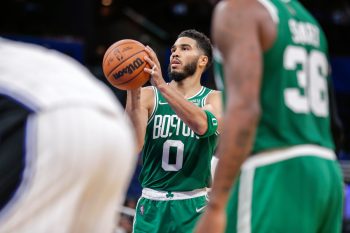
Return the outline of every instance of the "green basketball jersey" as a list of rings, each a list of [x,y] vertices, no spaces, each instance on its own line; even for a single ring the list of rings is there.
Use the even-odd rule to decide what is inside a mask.
[[[277,26],[277,37],[272,48],[263,54],[263,74],[261,86],[260,102],[262,113],[258,127],[252,153],[274,148],[278,148],[301,144],[314,144],[330,148],[334,147],[330,131],[330,117],[328,101],[328,90],[327,85],[329,77],[328,48],[324,33],[316,21],[303,7],[297,0],[261,0],[260,2],[268,9]],[[216,75],[223,77],[222,61],[218,53],[214,54]]]
[[[155,97],[155,105],[154,110],[148,122],[142,156],[143,162],[143,166],[139,177],[142,187],[165,191],[188,191],[201,188],[208,187],[210,179],[210,162],[217,144],[217,133],[207,138],[199,138],[176,114],[165,99],[155,87],[154,89]],[[203,87],[199,92],[187,100],[200,107],[204,106],[207,96],[213,90]]]

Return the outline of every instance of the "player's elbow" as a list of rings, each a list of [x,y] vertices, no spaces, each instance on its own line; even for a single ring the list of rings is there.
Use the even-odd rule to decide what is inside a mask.
[[[203,122],[205,121],[201,122],[203,123],[197,124],[197,127],[195,127],[194,132],[199,135],[204,135],[207,131],[208,127],[207,122]]]
[[[229,104],[226,113],[227,114],[235,118],[236,119],[241,119],[239,120],[240,124],[246,124],[251,126],[257,124],[260,118],[261,113],[261,109],[260,104],[256,101],[247,100],[243,101],[237,102],[230,105]]]
[[[186,123],[192,131],[198,135],[202,135],[206,132],[207,128],[207,120],[205,115],[203,113],[203,117],[202,115],[195,115],[186,121]]]
[[[199,135],[201,135],[205,133],[206,132],[206,128],[207,128],[206,122],[205,120],[196,118],[197,119],[192,119],[189,123],[189,125],[193,132]]]
[[[205,110],[204,112],[205,114],[201,120],[202,121],[198,121],[198,126],[196,132],[195,130],[196,134],[197,134],[201,136],[206,137],[210,136],[216,132],[218,128],[218,120],[214,114],[209,111]]]
[[[248,124],[255,125],[257,124],[260,118],[261,114],[261,108],[259,103],[251,101],[251,102],[246,103],[241,109],[245,119]]]

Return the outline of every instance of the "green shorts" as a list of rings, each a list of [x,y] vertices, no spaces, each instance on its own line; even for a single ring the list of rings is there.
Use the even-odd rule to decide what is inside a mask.
[[[139,200],[136,207],[136,214],[134,219],[133,230],[134,233],[192,233],[196,223],[201,215],[204,211],[208,201],[206,193],[204,190],[188,192],[162,192],[144,188],[142,197]]]
[[[227,207],[227,224],[226,233],[308,233],[341,233],[343,198],[343,180],[340,168],[333,152],[325,148],[308,145],[303,145],[270,153],[262,154],[251,157],[243,164],[240,176],[232,191],[230,200]]]

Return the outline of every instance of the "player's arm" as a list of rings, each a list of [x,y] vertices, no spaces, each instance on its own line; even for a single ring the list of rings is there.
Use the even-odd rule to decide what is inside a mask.
[[[167,100],[169,104],[176,113],[179,118],[194,131],[197,135],[206,137],[212,135],[217,131],[220,126],[221,118],[221,97],[220,92],[216,92],[211,94],[207,97],[207,101],[206,105],[202,108],[197,106],[191,102],[187,100],[173,88],[168,85],[162,85],[158,87],[162,94]]]
[[[140,152],[144,144],[144,140],[146,131],[147,122],[153,108],[154,93],[151,87],[146,87],[144,88],[138,88],[134,90],[128,90],[127,93],[126,110],[133,124],[137,140],[137,151]]]
[[[210,136],[209,133],[213,134],[216,130],[213,132],[208,132],[208,130],[212,129],[211,122],[217,122],[218,125],[214,125],[215,129],[220,123],[221,109],[221,100],[218,93],[215,94],[215,97],[212,97],[213,100],[209,101],[205,109],[197,106],[183,97],[176,89],[166,83],[163,78],[162,75],[159,62],[155,53],[149,46],[146,46],[146,51],[149,55],[149,57],[145,57],[146,61],[153,66],[154,64],[155,67],[152,80],[154,85],[156,86],[163,96],[168,102],[171,107],[175,112],[180,119],[198,135]],[[145,68],[145,71],[152,71],[149,69]]]
[[[216,131],[221,132],[223,123],[222,125],[221,121],[222,122],[223,107],[222,100],[222,92],[220,91],[214,91],[208,95],[206,102],[202,109],[208,111],[214,115],[216,120],[217,120],[218,125]]]
[[[212,34],[214,42],[222,54],[224,62],[224,71],[226,83],[227,95],[227,104],[225,113],[223,117],[223,123],[224,127],[221,134],[218,150],[219,161],[216,170],[208,206],[205,213],[199,223],[197,229],[196,233],[214,233],[223,232],[225,227],[226,217],[225,208],[233,182],[237,175],[243,162],[251,150],[256,128],[260,113],[259,98],[260,82],[262,70],[262,54],[258,31],[260,30],[255,16],[253,1],[222,1],[215,8],[212,27]]]

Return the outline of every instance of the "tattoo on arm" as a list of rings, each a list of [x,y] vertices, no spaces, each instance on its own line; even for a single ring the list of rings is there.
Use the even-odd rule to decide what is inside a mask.
[[[141,95],[140,91],[137,95],[137,100],[140,100],[141,99]]]
[[[229,193],[231,191],[232,187],[231,182],[230,184],[231,178],[229,177],[225,178],[229,181],[225,183],[229,183],[228,184],[223,186],[222,188],[222,192],[227,193]]]
[[[243,149],[247,147],[249,144],[251,136],[251,130],[250,130],[246,128],[242,129],[241,129],[236,140],[236,144],[239,148]]]

